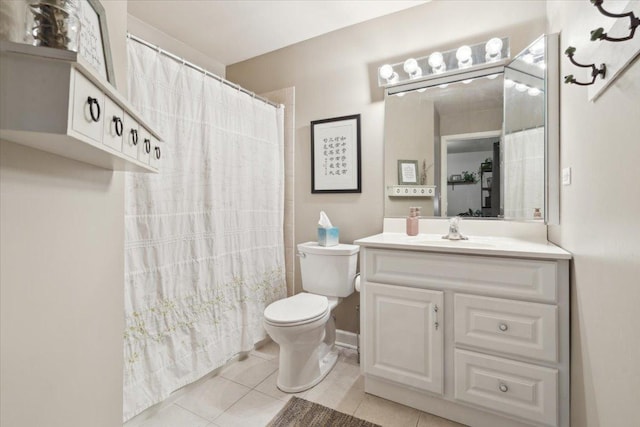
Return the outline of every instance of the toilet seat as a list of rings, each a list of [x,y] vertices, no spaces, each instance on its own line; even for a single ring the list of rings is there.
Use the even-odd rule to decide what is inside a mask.
[[[303,292],[287,298],[273,302],[265,309],[264,314],[265,321],[276,326],[295,326],[313,322],[325,316],[329,310],[329,302],[327,297]]]

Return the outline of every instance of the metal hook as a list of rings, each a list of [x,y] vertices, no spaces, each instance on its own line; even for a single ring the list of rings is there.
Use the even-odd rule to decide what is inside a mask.
[[[579,67],[586,68],[591,68],[591,72],[592,80],[587,83],[582,82],[578,82],[572,74],[565,76],[565,83],[569,83],[584,86],[588,86],[594,84],[599,74],[603,80],[606,74],[606,66],[604,63],[600,64],[600,67],[596,67],[595,64],[585,65],[577,62],[572,58],[577,48],[570,46],[566,49],[565,54],[569,58],[570,62]]]
[[[608,17],[615,18],[620,18],[629,17],[630,21],[630,27],[629,25],[630,32],[627,37],[618,38],[610,37],[604,32],[604,28],[601,27],[591,31],[591,41],[604,40],[614,42],[620,42],[630,40],[634,37],[636,29],[640,26],[640,18],[636,17],[633,11],[622,14],[614,14],[607,11],[602,7],[604,0],[590,0],[602,14]]]

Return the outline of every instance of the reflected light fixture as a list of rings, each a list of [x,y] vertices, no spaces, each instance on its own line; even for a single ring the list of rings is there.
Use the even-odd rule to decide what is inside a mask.
[[[528,89],[527,93],[531,96],[537,96],[541,93],[540,89],[533,87],[532,87]]]
[[[510,88],[514,86],[515,84],[516,83],[512,80],[505,78],[504,81],[504,87],[506,88]]]
[[[413,58],[408,58],[404,63],[403,67],[404,71],[408,74],[410,79],[413,79],[418,78],[422,76],[422,70],[420,66],[418,64],[417,60]]]
[[[524,92],[528,90],[528,86],[526,84],[520,83],[516,83],[515,85],[515,89],[520,92]]]

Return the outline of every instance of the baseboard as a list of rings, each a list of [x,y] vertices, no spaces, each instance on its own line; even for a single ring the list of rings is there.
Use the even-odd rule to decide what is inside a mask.
[[[352,332],[336,329],[336,340],[335,344],[342,347],[353,349],[358,349],[358,335]]]

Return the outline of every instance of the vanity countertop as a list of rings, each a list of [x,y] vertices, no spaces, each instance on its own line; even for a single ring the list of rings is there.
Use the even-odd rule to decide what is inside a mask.
[[[365,247],[379,248],[462,254],[466,254],[490,256],[498,256],[560,260],[561,259],[572,259],[572,254],[551,243],[545,241],[527,240],[510,237],[470,236],[468,240],[455,241],[443,239],[441,234],[420,234],[416,236],[409,236],[404,233],[386,232],[357,240],[353,243]]]

